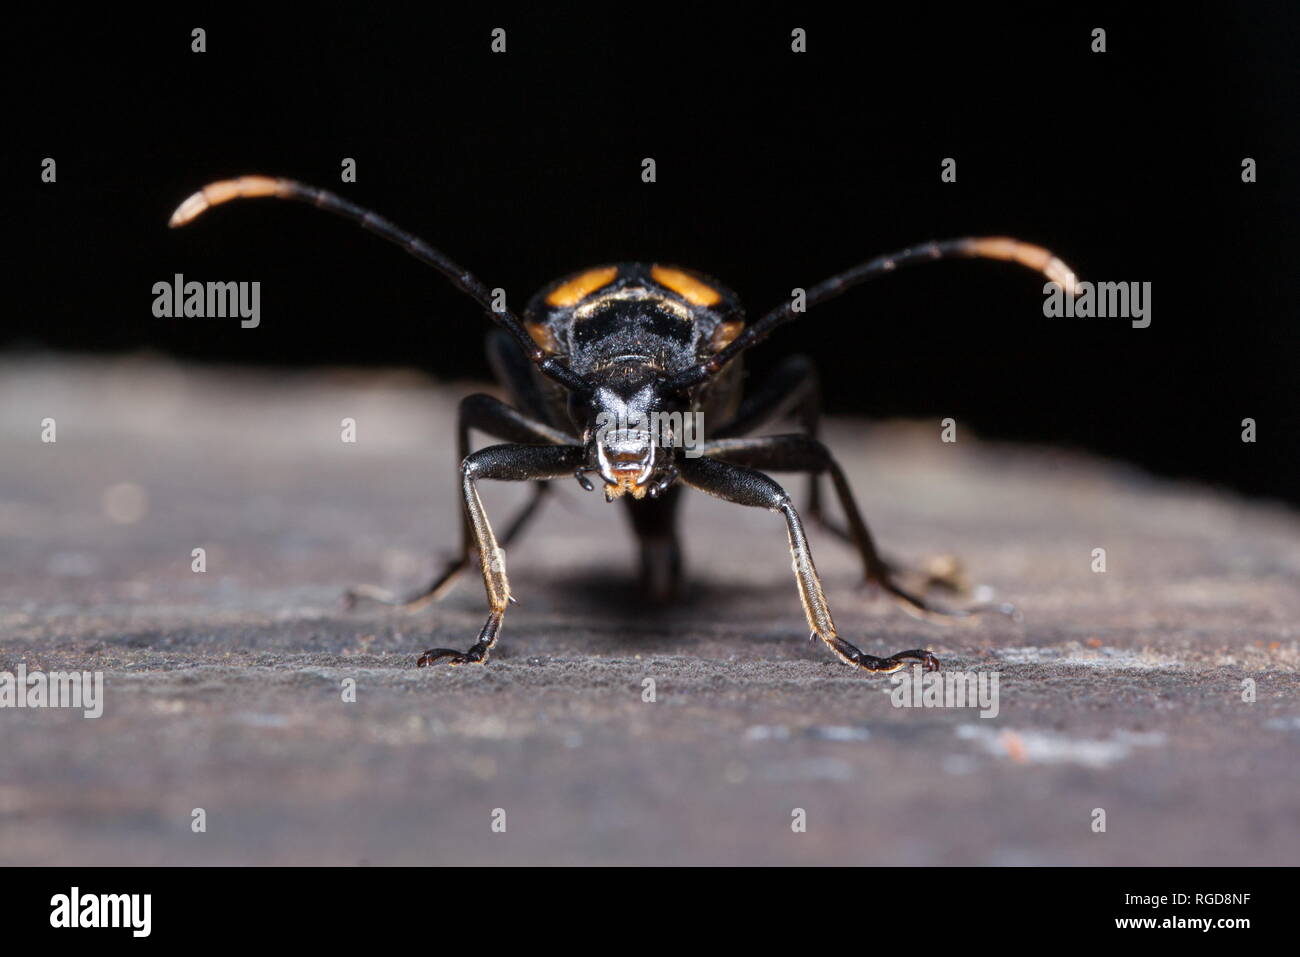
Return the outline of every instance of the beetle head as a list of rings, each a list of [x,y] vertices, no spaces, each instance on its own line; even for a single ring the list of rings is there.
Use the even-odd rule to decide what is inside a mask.
[[[649,494],[653,497],[676,476],[676,440],[668,424],[672,421],[669,412],[680,412],[680,400],[664,394],[660,386],[662,378],[640,361],[629,361],[601,371],[589,394],[574,408],[575,416],[580,418],[588,454],[588,471],[597,472],[604,483],[607,501],[629,493],[638,500]]]

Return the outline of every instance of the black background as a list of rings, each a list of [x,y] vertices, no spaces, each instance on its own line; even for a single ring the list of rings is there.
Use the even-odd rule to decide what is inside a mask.
[[[1045,320],[1040,279],[1010,265],[962,262],[906,271],[817,310],[750,355],[753,370],[800,350],[821,363],[830,412],[955,418],[985,435],[1085,446],[1152,468],[1300,501],[1296,388],[1300,359],[1293,280],[1297,271],[1297,18],[1281,5],[1224,6],[1172,6],[876,7],[621,5],[552,8],[428,7],[407,17],[356,5],[282,17],[215,6],[149,18],[62,16],[11,22],[5,166],[8,300],[0,347],[116,352],[152,349],[197,360],[279,364],[410,364],[448,378],[486,378],[482,316],[440,277],[355,227],[300,206],[264,201],[223,207],[182,232],[165,228],[172,207],[206,181],[246,173],[280,174],[337,190],[420,234],[522,304],[540,285],[570,270],[622,259],[672,261],[707,272],[739,291],[754,314],[839,269],[906,244],[961,234],[1008,234],[1051,247],[1088,280],[1153,282],[1151,327],[1137,330],[1124,319]],[[261,280],[263,323],[153,318],[151,285],[179,271],[196,280]],[[58,184],[39,182],[42,157],[57,158]],[[358,183],[340,184],[341,158],[358,160]],[[808,30],[808,53],[790,53],[792,27]],[[508,53],[490,53],[490,30],[507,29]],[[208,53],[190,53],[192,27],[206,28]],[[1258,420],[1258,443],[1240,442],[1242,418]],[[1240,182],[1244,156],[1258,160],[1258,183]],[[940,182],[942,158],[957,158],[958,182]],[[1090,52],[1092,27],[1107,29],[1107,53]],[[642,183],[640,160],[655,157],[659,181]]]
[[[264,941],[309,946],[375,948],[376,942],[396,938],[408,927],[424,932],[438,917],[438,904],[464,894],[460,875],[430,869],[378,868],[49,868],[9,872],[7,943],[140,946],[191,946],[197,935],[210,944],[237,948]],[[861,910],[864,932],[883,931],[910,944],[996,941],[1114,943],[1127,937],[1133,945],[1168,940],[1182,953],[1250,951],[1288,929],[1293,871],[1281,868],[926,868],[923,894],[900,895],[898,890],[918,881],[914,869],[878,868],[852,875],[863,888],[848,905]],[[595,874],[549,872],[543,881],[529,868],[495,868],[491,884],[516,925],[590,941],[634,934],[627,910],[600,905],[608,896],[608,878]],[[688,940],[706,949],[753,949],[769,943],[775,920],[700,921],[689,908],[670,904],[709,897],[722,914],[742,914],[753,901],[745,882],[675,869],[673,897],[653,914],[653,929],[669,939]],[[151,893],[151,935],[137,940],[127,929],[50,928],[51,898],[74,887],[82,894]],[[1243,918],[1250,919],[1250,928],[1174,929],[1116,928],[1116,918]],[[1151,907],[1126,903],[1127,895],[1171,895],[1250,894],[1248,903]],[[808,876],[766,869],[766,891],[774,900],[799,900]],[[815,902],[783,921],[796,931],[835,911]],[[464,907],[492,907],[474,899]]]

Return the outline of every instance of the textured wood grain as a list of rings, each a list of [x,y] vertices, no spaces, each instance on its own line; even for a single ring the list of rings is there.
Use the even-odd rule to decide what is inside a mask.
[[[810,537],[839,629],[869,652],[929,646],[951,667],[1000,673],[1000,715],[892,707],[888,680],[857,674],[808,641],[778,517],[692,497],[685,512],[692,595],[673,609],[643,608],[632,589],[633,551],[620,509],[566,481],[508,562],[517,598],[490,666],[415,670],[416,653],[429,646],[469,646],[485,612],[480,582],[468,577],[441,603],[415,615],[339,607],[338,594],[352,582],[417,585],[456,541],[454,403],[469,387],[435,386],[413,375],[271,373],[31,357],[0,364],[0,668],[103,670],[108,690],[102,719],[49,710],[0,710],[0,857],[3,863],[518,863],[1295,864],[1300,843],[1300,522],[1294,512],[1063,452],[980,443],[960,422],[956,445],[940,444],[938,423],[881,424],[834,420],[828,430],[883,548],[909,561],[956,552],[972,578],[1023,607],[1022,626],[999,618],[947,629],[914,620],[862,588],[852,553],[813,526]],[[498,528],[522,490],[496,486],[483,493]],[[340,442],[342,418],[357,419],[358,443]],[[41,444],[40,421],[56,418],[58,442]],[[190,833],[194,807],[208,811],[208,833]],[[807,810],[808,832],[791,833],[791,809]],[[192,548],[207,549],[207,573],[191,572]],[[492,809],[506,809],[507,833],[491,833]],[[1106,809],[1107,833],[1091,832],[1092,809]],[[1107,572],[1090,571],[1096,547],[1107,549]],[[357,702],[341,701],[344,679],[357,680]],[[657,701],[642,701],[643,679],[654,678]],[[1245,678],[1257,683],[1257,701],[1241,701]]]

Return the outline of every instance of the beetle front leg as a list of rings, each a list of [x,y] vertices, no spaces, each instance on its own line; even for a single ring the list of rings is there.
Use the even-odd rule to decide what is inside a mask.
[[[416,665],[422,667],[444,659],[453,665],[485,662],[496,641],[511,594],[505,566],[505,555],[494,534],[475,484],[481,479],[505,481],[531,481],[551,479],[570,474],[583,462],[584,450],[574,446],[531,446],[506,444],[488,447],[468,456],[461,465],[462,485],[467,522],[478,554],[489,607],[489,615],[474,645],[464,652],[447,649],[430,649],[420,656]]]
[[[471,429],[477,429],[499,439],[522,443],[538,443],[571,444],[574,439],[486,394],[472,394],[460,402],[457,418],[457,454],[462,463],[470,453]],[[470,565],[474,540],[468,521],[464,521],[459,552],[427,586],[407,594],[398,594],[373,585],[355,585],[344,593],[344,606],[350,608],[364,600],[413,611],[442,596]],[[544,501],[546,486],[539,482],[531,500],[521,508],[508,526],[503,537],[507,544],[521,533]]]
[[[906,668],[906,661],[918,661],[929,671],[939,670],[939,660],[929,651],[918,649],[903,651],[887,657],[878,657],[864,653],[837,634],[811,554],[801,520],[787,492],[776,482],[762,472],[708,457],[684,460],[681,479],[690,486],[736,504],[765,508],[782,514],[786,521],[792,563],[802,604],[813,636],[821,639],[841,660],[872,673],[891,673]]]

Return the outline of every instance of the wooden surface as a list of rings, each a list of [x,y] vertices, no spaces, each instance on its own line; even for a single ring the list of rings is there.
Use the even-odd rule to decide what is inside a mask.
[[[456,541],[454,407],[470,386],[435,386],[411,374],[275,373],[164,364],[11,357],[0,364],[0,668],[102,670],[107,704],[98,721],[65,711],[0,709],[0,863],[492,863],[1295,864],[1300,856],[1300,522],[1292,511],[1059,451],[984,444],[960,424],[957,444],[940,444],[937,423],[881,424],[833,420],[827,431],[883,548],[908,561],[955,552],[973,578],[1021,605],[1023,625],[997,618],[948,629],[915,620],[863,588],[853,554],[813,526],[810,539],[840,631],[872,653],[929,646],[949,668],[999,672],[1000,714],[989,721],[969,710],[893,708],[889,680],[856,673],[807,640],[779,517],[692,496],[684,513],[692,595],[668,610],[642,607],[632,586],[634,553],[620,509],[564,480],[529,535],[508,554],[516,597],[489,666],[415,670],[422,648],[470,645],[485,613],[480,582],[469,576],[441,603],[411,616],[373,608],[342,611],[338,597],[350,583],[419,584]],[[493,485],[483,495],[499,529],[523,490]],[[340,442],[342,418],[357,419],[358,442]],[[40,442],[42,418],[57,419],[57,443]],[[207,811],[207,833],[191,832],[192,809]],[[191,572],[193,548],[206,548],[207,572]],[[791,832],[792,809],[806,810],[807,833]],[[1107,572],[1090,570],[1097,547],[1106,548]],[[1106,809],[1106,833],[1093,833],[1094,808]],[[491,831],[495,808],[506,810],[506,833]],[[356,703],[341,700],[346,678],[356,679]],[[654,678],[657,701],[643,702],[643,679]],[[1255,681],[1257,701],[1241,700],[1245,678]]]

